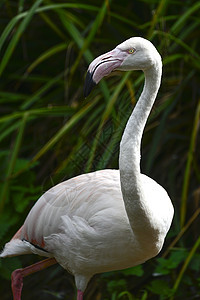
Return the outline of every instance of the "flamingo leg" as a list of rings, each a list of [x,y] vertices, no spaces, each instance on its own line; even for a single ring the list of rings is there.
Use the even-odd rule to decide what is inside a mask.
[[[77,292],[77,300],[83,300],[83,292],[79,290]]]
[[[12,288],[13,296],[13,300],[21,300],[21,295],[23,284],[23,277],[25,277],[39,271],[44,269],[52,265],[57,263],[58,262],[54,259],[56,258],[49,258],[42,261],[41,261],[29,266],[22,269],[18,269],[12,272],[11,278],[12,282]]]

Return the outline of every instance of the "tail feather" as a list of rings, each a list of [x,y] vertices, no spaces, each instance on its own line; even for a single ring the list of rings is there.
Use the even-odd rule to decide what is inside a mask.
[[[2,258],[4,257],[8,257],[15,256],[25,254],[30,254],[32,252],[28,244],[23,242],[22,240],[18,239],[12,239],[10,242],[6,243],[3,250],[0,254],[1,259]]]
[[[13,239],[11,239],[11,241],[7,243],[6,244],[3,250],[0,254],[0,258],[15,256],[26,254],[32,254],[30,253],[36,254],[41,256],[52,257],[53,257],[53,254],[50,253],[45,250],[40,249],[32,244],[25,240],[21,240],[17,238]]]

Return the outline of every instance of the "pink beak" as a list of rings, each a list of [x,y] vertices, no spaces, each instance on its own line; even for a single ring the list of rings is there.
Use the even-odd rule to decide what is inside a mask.
[[[108,75],[113,71],[119,68],[121,65],[126,55],[126,52],[124,52],[117,48],[115,48],[115,49],[100,56],[93,60],[89,66],[86,77],[85,81],[84,90],[84,97],[87,97],[90,93],[92,89],[103,77]]]

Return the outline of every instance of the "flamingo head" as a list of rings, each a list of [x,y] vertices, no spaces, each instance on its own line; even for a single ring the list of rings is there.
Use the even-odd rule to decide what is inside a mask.
[[[156,61],[161,61],[160,56],[156,49],[151,42],[143,38],[139,37],[134,37],[125,41],[112,50],[100,56],[93,60],[89,66],[86,77],[84,89],[84,96],[87,97],[90,93],[93,87],[104,77],[108,75],[113,71],[118,70],[124,71],[135,70],[141,70],[145,71],[146,69],[150,68],[158,62]]]

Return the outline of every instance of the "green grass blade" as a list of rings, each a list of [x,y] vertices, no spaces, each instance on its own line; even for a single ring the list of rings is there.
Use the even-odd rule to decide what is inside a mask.
[[[33,72],[31,71],[41,63],[46,60],[50,58],[54,55],[66,49],[68,45],[66,43],[62,43],[57,45],[56,45],[46,51],[42,54],[28,67],[27,72],[28,73]]]
[[[65,28],[70,35],[71,37],[78,46],[80,50],[81,49],[82,49],[84,43],[84,39],[82,38],[81,34],[76,26],[71,22],[67,19],[67,15],[63,13],[61,13],[60,16],[62,22]],[[89,50],[88,49],[84,52],[84,56],[87,62],[90,63],[93,58],[93,56]]]
[[[169,254],[170,250],[174,248],[174,247],[182,237],[189,229],[189,228],[198,217],[200,213],[200,206],[194,213],[191,217],[183,227],[178,234],[170,244],[166,250],[163,254],[162,257],[164,258]]]
[[[26,0],[19,0],[18,7],[18,13],[21,13],[23,11],[24,5],[24,1]]]
[[[114,92],[110,98],[108,102],[104,112],[99,126],[97,132],[96,136],[94,140],[93,147],[92,145],[90,156],[87,163],[85,171],[88,172],[91,170],[92,165],[97,147],[103,127],[105,123],[112,111],[112,109],[115,103],[120,92],[124,86],[130,75],[130,72],[126,72],[123,76],[122,79]]]
[[[172,103],[172,99],[169,99],[169,103],[171,103],[172,104],[168,106],[164,112],[160,123],[156,130],[152,141],[150,150],[148,154],[148,158],[146,162],[145,171],[148,175],[149,174],[154,164],[156,157],[157,149],[163,134],[163,131],[165,127],[167,120],[167,118],[173,109],[175,107],[176,103],[174,100]]]
[[[179,286],[185,272],[191,260],[196,252],[198,248],[199,246],[200,248],[200,235],[194,244],[187,257],[177,277],[175,283],[173,287],[173,296],[169,299],[172,300],[174,299],[174,296]]]
[[[30,119],[31,118],[45,116],[62,116],[71,115],[74,113],[74,109],[70,107],[60,106],[59,107],[55,107],[51,108],[51,107],[35,109],[31,109],[26,111]],[[9,121],[14,121],[12,120],[18,119],[23,117],[24,113],[23,111],[18,111],[4,116],[0,118],[0,123],[4,124]]]
[[[171,28],[170,32],[175,35],[177,35],[180,30],[182,30],[182,28],[184,28],[185,23],[188,19],[190,15],[191,15],[196,11],[200,9],[200,3],[198,0],[194,5],[190,7],[180,16],[179,17],[176,22],[175,22]]]
[[[3,130],[1,130],[0,137],[0,142],[1,142],[9,135],[15,130],[18,128],[19,128],[20,122],[18,121],[16,122],[15,123],[11,125],[9,121],[9,123],[4,123],[4,126],[5,124],[7,128]]]
[[[72,76],[75,71],[77,67],[80,63],[81,58],[84,53],[85,52],[86,52],[89,46],[93,40],[97,31],[98,31],[102,23],[107,11],[107,2],[106,0],[99,11],[98,15],[97,15],[93,24],[91,28],[90,32],[87,37],[88,38],[85,38],[78,56],[71,70]]]
[[[16,17],[12,19],[11,20],[5,28],[0,37],[0,52],[2,48],[4,43],[8,37],[12,30],[18,21],[20,19]]]
[[[53,31],[63,40],[66,41],[66,36],[58,26],[56,26],[56,25],[46,13],[42,12],[40,12],[40,16]]]
[[[79,3],[65,3],[61,4],[53,4],[44,6],[36,9],[34,13],[40,13],[47,12],[50,10],[55,10],[61,8],[71,8],[87,10],[92,11],[98,11],[98,7],[97,7],[90,5]],[[27,17],[27,14],[29,14],[29,10],[25,12],[21,13],[16,16],[13,18],[11,20],[5,28],[2,33],[0,37],[0,51],[4,43],[9,36],[14,27],[17,23],[18,21]],[[60,32],[61,37],[65,40],[66,39],[64,35]],[[51,23],[49,17],[48,19],[49,23],[53,24],[52,21]],[[58,27],[56,27],[57,28],[56,30],[58,34]]]
[[[147,35],[150,40],[152,36],[152,34],[161,15],[164,14],[165,8],[166,10],[167,5],[169,5],[169,1],[167,0],[162,0],[158,2],[159,4],[153,15],[153,17],[151,22],[149,31]]]
[[[21,109],[24,110],[28,109],[28,108],[41,98],[44,93],[45,93],[56,84],[57,84],[62,77],[63,77],[63,73],[62,73],[60,74],[59,74],[50,80],[38,90],[35,94],[31,96],[21,105]]]
[[[27,95],[21,93],[17,93],[7,92],[0,91],[0,102],[1,104],[12,103],[20,102],[22,100],[26,99]]]
[[[12,150],[11,155],[8,166],[7,171],[5,178],[5,183],[4,181],[3,187],[1,191],[0,206],[0,214],[2,211],[7,197],[7,193],[9,185],[10,178],[13,172],[18,154],[19,152],[22,141],[23,136],[27,119],[28,115],[28,113],[24,113],[19,129],[16,139],[15,144]]]
[[[42,2],[42,0],[37,0],[33,5],[22,22],[20,24],[18,28],[12,38],[9,44],[1,61],[0,66],[0,76],[1,76],[5,68],[8,63],[10,58],[13,53],[16,46],[22,34],[28,25],[35,12],[37,8]]]
[[[164,32],[157,30],[155,30],[153,34],[153,36],[159,35],[157,36],[163,36],[179,45],[189,53],[193,55],[195,60],[198,59],[196,60],[200,61],[200,57],[196,51],[181,40],[173,35],[169,33]],[[199,69],[200,67],[200,62],[199,64]]]
[[[181,227],[183,227],[185,222],[187,207],[187,201],[189,186],[190,179],[191,167],[193,159],[193,156],[195,152],[196,142],[198,134],[199,129],[200,115],[200,99],[199,101],[196,110],[195,116],[190,144],[188,152],[188,154],[186,166],[184,176],[183,188],[182,193],[181,202],[180,217],[180,221]]]
[[[31,163],[36,161],[48,151],[65,135],[67,131],[84,117],[86,113],[88,113],[91,109],[96,103],[97,101],[94,100],[93,102],[86,105],[81,109],[64,125],[56,134],[56,135],[51,138],[42,148],[34,157],[31,162]]]

